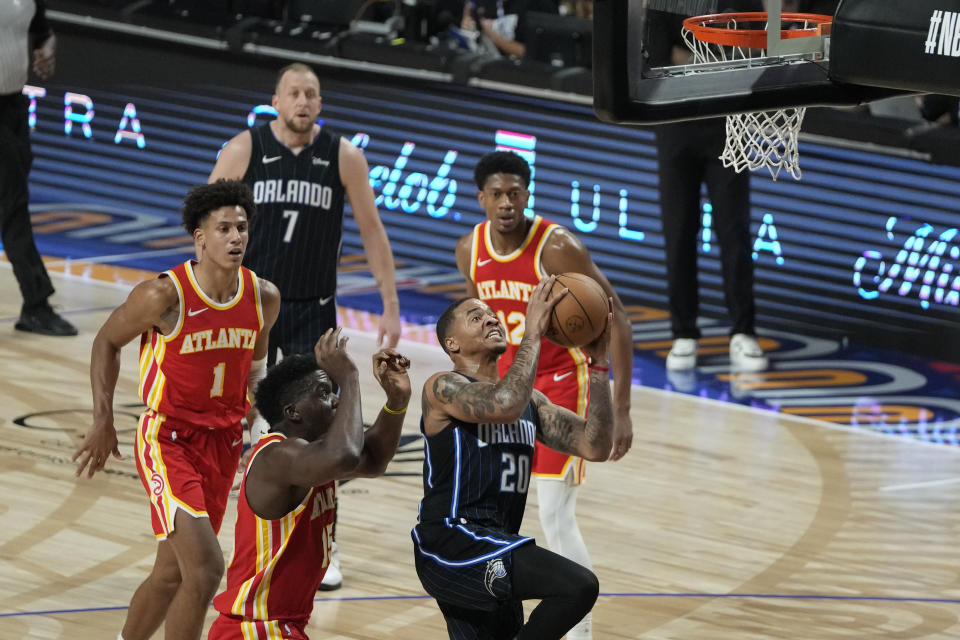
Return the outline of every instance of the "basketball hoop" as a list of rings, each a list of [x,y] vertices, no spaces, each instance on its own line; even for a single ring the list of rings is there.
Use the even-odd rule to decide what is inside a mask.
[[[801,59],[820,59],[824,57],[824,36],[828,35],[832,16],[798,13],[781,13],[779,33],[768,33],[768,12],[763,12],[716,14],[687,18],[683,23],[683,39],[692,52],[694,65],[735,62],[740,67],[760,66],[772,60],[767,54],[802,53]],[[726,145],[720,157],[725,167],[732,167],[738,172],[748,169],[754,171],[766,166],[775,181],[784,168],[798,181],[801,177],[797,147],[799,131],[805,114],[805,107],[787,107],[780,110],[735,114],[726,116]],[[799,38],[811,38],[805,43],[789,44]],[[785,58],[774,58],[782,63]]]

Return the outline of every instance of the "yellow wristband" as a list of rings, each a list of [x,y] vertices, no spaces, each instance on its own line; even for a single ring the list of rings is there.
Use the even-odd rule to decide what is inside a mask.
[[[385,403],[382,408],[389,414],[394,415],[400,415],[406,413],[407,409],[406,406],[400,410],[396,410],[390,409]]]

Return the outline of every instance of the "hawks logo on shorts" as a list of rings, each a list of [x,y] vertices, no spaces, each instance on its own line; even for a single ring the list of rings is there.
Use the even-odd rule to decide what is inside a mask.
[[[498,597],[494,590],[494,582],[499,579],[505,578],[507,574],[506,568],[502,558],[494,558],[487,562],[484,582],[487,590],[493,597]]]

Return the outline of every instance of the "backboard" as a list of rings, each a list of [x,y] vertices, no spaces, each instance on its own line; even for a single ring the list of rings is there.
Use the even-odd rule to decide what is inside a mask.
[[[959,0],[742,0],[594,0],[594,107],[599,119],[614,123],[653,124],[775,109],[791,106],[851,106],[911,91],[960,94],[960,6]],[[740,62],[701,65],[679,64],[671,56],[684,17],[734,11],[767,11],[771,14],[789,9],[833,14],[832,34],[820,44],[781,45],[771,42],[764,56]],[[780,30],[770,30],[772,37]]]

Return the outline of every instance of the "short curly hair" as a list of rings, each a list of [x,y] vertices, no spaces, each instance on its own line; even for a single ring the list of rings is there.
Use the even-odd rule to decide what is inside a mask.
[[[192,234],[214,210],[227,206],[240,206],[246,211],[248,224],[256,214],[256,207],[253,194],[249,186],[238,180],[232,180],[220,179],[213,183],[196,186],[190,189],[184,199],[184,206],[182,210],[182,223],[187,232]]]
[[[495,151],[482,156],[475,167],[474,176],[478,189],[483,190],[487,180],[491,175],[500,173],[520,176],[525,186],[529,187],[531,173],[529,165],[525,159],[516,153],[504,151]]]
[[[320,370],[324,376],[328,375],[320,367],[312,355],[299,354],[285,357],[277,364],[271,367],[264,378],[258,384],[254,395],[256,408],[266,421],[273,427],[282,422],[284,417],[283,412],[284,406],[296,402],[299,397],[313,388],[313,373]]]

